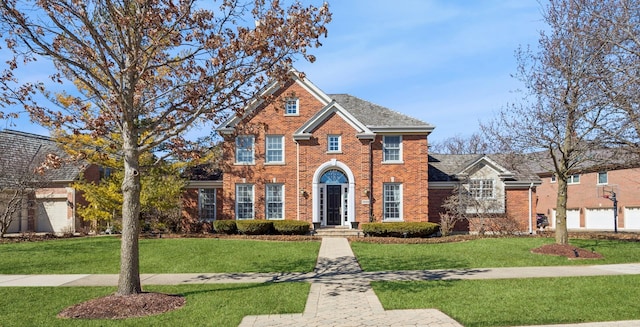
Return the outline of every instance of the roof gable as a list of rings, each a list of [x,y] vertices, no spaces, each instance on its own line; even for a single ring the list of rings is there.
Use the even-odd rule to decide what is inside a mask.
[[[459,155],[453,154],[429,154],[429,182],[447,182],[460,180],[470,175],[477,169],[483,165],[485,165],[496,171],[500,179],[510,184],[531,183],[537,184],[541,181],[538,176],[530,170],[525,161],[517,160],[509,156],[496,154],[492,155],[476,154],[463,154]]]
[[[375,136],[370,130],[348,111],[334,100],[333,100],[306,122],[294,133],[293,138],[297,140],[309,140],[314,130],[318,127],[334,114],[339,116],[355,129],[358,138],[371,139]]]
[[[258,98],[253,100],[247,107],[243,114],[244,115],[233,115],[220,125],[217,130],[222,133],[232,133],[234,129],[239,123],[252,114],[265,103],[265,98],[274,94],[284,86],[280,82],[274,81],[269,84],[260,94]],[[322,91],[309,80],[300,73],[292,69],[290,73],[291,79],[313,96],[320,102],[325,105],[330,103],[331,99]]]
[[[291,75],[292,80],[316,98],[324,107],[298,129],[294,135],[295,139],[308,139],[311,132],[334,113],[340,116],[353,127],[360,138],[371,139],[378,133],[386,133],[409,134],[428,135],[434,130],[434,126],[419,120],[389,109],[347,94],[337,94],[327,95],[299,72],[292,70]],[[222,133],[227,134],[233,133],[235,127],[242,121],[248,117],[264,104],[264,98],[274,94],[284,86],[280,83],[274,81],[261,92],[260,97],[249,104],[243,115],[234,115],[221,124],[217,130]]]

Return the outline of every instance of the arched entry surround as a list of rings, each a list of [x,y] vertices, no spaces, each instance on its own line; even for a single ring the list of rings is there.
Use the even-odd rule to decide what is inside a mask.
[[[321,226],[326,226],[327,222],[320,219],[320,179],[325,172],[331,169],[339,169],[347,176],[348,180],[347,207],[347,217],[346,221],[341,221],[341,225],[351,226],[350,223],[355,221],[355,178],[352,172],[347,165],[335,159],[331,159],[330,161],[324,163],[318,167],[313,176],[312,195],[312,201],[313,223],[321,223]]]

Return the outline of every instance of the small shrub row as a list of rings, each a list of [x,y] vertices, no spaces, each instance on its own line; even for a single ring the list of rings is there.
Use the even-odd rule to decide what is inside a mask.
[[[385,222],[383,223],[365,223],[361,225],[361,227],[365,236],[384,237],[426,237],[435,236],[439,230],[439,225],[431,222]]]
[[[259,235],[275,234],[288,235],[305,235],[309,233],[310,225],[308,222],[287,220],[279,220],[275,221],[267,220],[216,220],[214,223],[214,230],[219,233],[230,234]]]

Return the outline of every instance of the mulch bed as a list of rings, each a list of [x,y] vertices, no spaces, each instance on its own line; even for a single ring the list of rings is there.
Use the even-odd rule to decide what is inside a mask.
[[[567,244],[548,244],[532,250],[533,253],[548,255],[563,256],[573,260],[580,259],[600,259],[604,257],[601,254]]]
[[[178,309],[185,305],[186,300],[183,296],[149,292],[131,295],[110,295],[103,297],[90,300],[65,309],[58,314],[58,318],[100,319],[119,319],[150,316]]]

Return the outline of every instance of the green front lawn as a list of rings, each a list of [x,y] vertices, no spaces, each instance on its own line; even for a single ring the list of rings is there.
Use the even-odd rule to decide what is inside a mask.
[[[265,283],[263,284],[221,284],[165,286],[147,286],[144,290],[176,294],[180,294],[186,297],[186,305],[181,309],[155,316],[117,320],[97,320],[63,319],[56,318],[57,314],[66,307],[91,299],[107,295],[116,291],[113,287],[17,287],[0,288],[0,325],[7,327],[14,326],[237,326],[245,315],[279,314],[286,313],[303,313],[310,286],[308,283]]]
[[[640,276],[632,275],[620,276],[555,278],[486,280],[419,281],[411,282],[373,282],[372,286],[386,310],[401,309],[432,308],[439,309],[459,322],[466,327],[533,325],[628,320],[640,320],[640,302],[636,300],[640,291]]]
[[[207,273],[230,272],[308,272],[314,269],[320,243],[315,241],[305,242],[286,242],[206,238],[180,238],[168,239],[140,239],[140,273]],[[108,236],[53,240],[49,241],[0,244],[0,274],[71,274],[75,273],[104,274],[114,274],[119,272],[120,246],[120,238]]]
[[[529,251],[545,244],[553,243],[554,239],[546,238],[526,238],[489,238],[453,243],[429,244],[376,244],[360,242],[352,242],[351,246],[363,270],[368,271],[413,270],[454,269],[507,267],[603,264],[640,262],[640,242],[609,240],[589,240],[577,239],[569,241],[574,246],[597,252],[603,255],[605,259],[593,260],[568,260],[562,257],[534,254]]]

